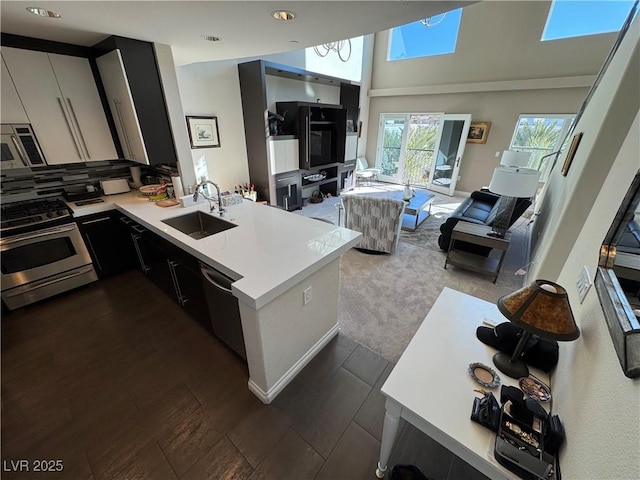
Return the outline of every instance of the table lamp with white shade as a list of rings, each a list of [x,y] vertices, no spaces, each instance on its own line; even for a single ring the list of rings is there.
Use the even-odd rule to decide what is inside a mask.
[[[529,163],[531,155],[531,152],[521,152],[517,151],[505,150],[501,158],[500,164],[504,166],[521,167],[527,167]]]
[[[495,219],[492,224],[492,231],[488,235],[500,238],[505,236],[509,226],[517,198],[526,198],[531,197],[536,193],[541,171],[521,167],[528,163],[531,154],[527,152],[504,151],[501,162],[502,166],[495,168],[489,187],[490,192],[501,195]]]

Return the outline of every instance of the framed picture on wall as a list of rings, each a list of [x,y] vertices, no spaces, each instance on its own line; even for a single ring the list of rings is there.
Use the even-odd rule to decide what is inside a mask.
[[[220,147],[220,143],[218,127],[217,117],[196,116],[188,116],[186,117],[191,147],[192,149],[199,148],[207,148]]]
[[[485,144],[487,141],[489,130],[490,130],[491,122],[471,122],[471,126],[470,126],[467,139],[467,143]]]
[[[567,155],[561,171],[561,175],[566,176],[567,175],[583,134],[582,132],[581,132],[574,135],[568,151],[567,150]]]

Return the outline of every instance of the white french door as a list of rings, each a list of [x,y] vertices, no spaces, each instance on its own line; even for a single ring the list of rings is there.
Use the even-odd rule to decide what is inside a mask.
[[[431,164],[431,169],[427,188],[434,191],[448,195],[454,195],[456,185],[458,178],[462,156],[463,156],[471,120],[471,114],[444,114],[440,123],[436,140],[435,159]]]
[[[380,180],[392,183],[404,183],[403,179],[404,173],[404,166],[406,155],[406,147],[409,130],[408,126],[410,122],[409,114],[381,114],[378,142],[378,149],[376,161],[376,167],[381,169],[381,173],[378,177]]]
[[[376,167],[382,169],[378,179],[386,182],[426,187],[449,195],[453,194],[471,118],[471,115],[452,115],[441,113],[403,113],[399,114],[381,114],[376,161]]]

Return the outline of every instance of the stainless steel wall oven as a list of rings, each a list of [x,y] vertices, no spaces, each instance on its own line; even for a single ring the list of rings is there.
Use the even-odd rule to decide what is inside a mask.
[[[14,168],[22,168],[36,166],[43,166],[47,165],[44,156],[30,124],[2,124],[0,127],[1,131],[0,144],[0,155],[1,165],[3,169]]]
[[[45,199],[6,205],[1,208],[0,232],[2,236],[0,243],[1,297],[8,309],[13,310],[37,301],[97,280],[97,276],[92,264],[91,259],[77,226],[73,221],[72,212],[61,199]]]

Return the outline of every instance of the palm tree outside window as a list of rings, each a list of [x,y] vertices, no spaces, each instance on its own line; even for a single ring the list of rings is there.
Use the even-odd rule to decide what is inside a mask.
[[[566,146],[561,143],[566,140],[567,133],[575,114],[538,114],[534,115],[520,115],[514,131],[509,150],[531,152],[531,156],[528,167],[542,171],[541,182],[545,182],[549,174],[549,170],[555,157],[546,155],[563,150]]]

